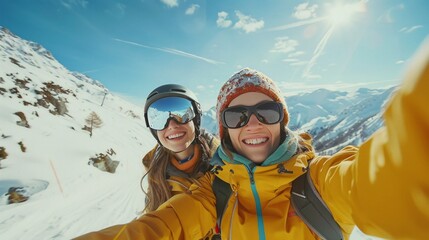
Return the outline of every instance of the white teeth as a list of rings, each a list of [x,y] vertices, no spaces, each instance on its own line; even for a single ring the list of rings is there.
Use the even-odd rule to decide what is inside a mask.
[[[169,139],[173,139],[181,137],[185,135],[185,133],[177,133],[179,134],[174,134],[166,137]]]
[[[254,145],[266,142],[267,140],[268,142],[268,138],[257,138],[253,139],[247,139],[243,141],[247,144]]]

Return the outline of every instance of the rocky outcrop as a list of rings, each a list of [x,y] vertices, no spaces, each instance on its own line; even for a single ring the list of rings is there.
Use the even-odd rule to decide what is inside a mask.
[[[24,191],[22,187],[10,187],[8,191],[9,192],[5,194],[8,196],[8,204],[18,203],[26,201],[30,198],[29,197],[25,195]]]
[[[119,164],[119,161],[115,161],[110,158],[110,156],[102,153],[96,154],[96,157],[94,157],[90,158],[88,164],[92,164],[95,167],[103,171],[111,173],[115,173],[116,169]]]
[[[16,122],[16,123],[18,126],[27,127],[25,128],[30,128],[30,126],[28,122],[24,113],[22,112],[16,112],[13,114],[17,115],[20,119],[21,120]]]

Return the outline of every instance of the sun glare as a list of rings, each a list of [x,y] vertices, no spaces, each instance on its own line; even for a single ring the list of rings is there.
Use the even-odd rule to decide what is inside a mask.
[[[338,4],[334,6],[333,6],[330,11],[328,15],[329,20],[334,26],[347,24],[351,19],[353,15],[353,14],[357,12],[356,8],[352,5],[346,5]]]

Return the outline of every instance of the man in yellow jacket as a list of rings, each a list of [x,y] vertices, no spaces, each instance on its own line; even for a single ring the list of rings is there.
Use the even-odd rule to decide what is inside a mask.
[[[251,69],[244,69],[232,76],[221,89],[218,100],[217,111],[222,143],[217,152],[219,157],[214,159],[215,171],[208,173],[199,180],[200,184],[191,186],[191,194],[178,194],[162,205],[157,210],[127,224],[115,226],[83,236],[77,239],[202,239],[212,234],[211,230],[216,223],[216,199],[212,189],[212,182],[216,176],[230,185],[233,192],[223,213],[220,227],[222,239],[320,239],[295,213],[290,201],[292,181],[308,171],[316,188],[342,230],[344,239],[348,239],[353,227],[357,225],[364,233],[388,239],[429,239],[429,178],[427,174],[429,163],[427,151],[429,146],[429,108],[425,105],[429,104],[429,43],[419,53],[406,75],[402,85],[390,101],[384,114],[385,126],[359,147],[348,146],[332,156],[315,156],[311,144],[311,139],[307,134],[298,135],[287,129],[289,117],[284,99],[271,79],[259,72]]]

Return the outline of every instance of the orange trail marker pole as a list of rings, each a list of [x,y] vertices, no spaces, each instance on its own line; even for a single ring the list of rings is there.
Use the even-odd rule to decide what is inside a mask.
[[[63,194],[63,190],[58,177],[57,173],[53,164],[52,160],[50,160],[50,164],[56,179],[58,185],[61,193]]]

